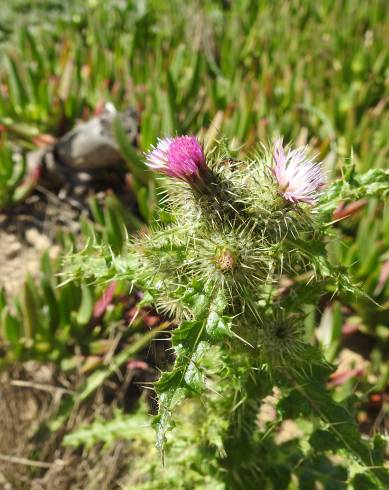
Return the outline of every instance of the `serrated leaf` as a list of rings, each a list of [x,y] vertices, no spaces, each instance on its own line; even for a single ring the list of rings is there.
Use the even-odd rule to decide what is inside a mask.
[[[318,488],[317,483],[325,490],[346,490],[348,474],[347,469],[339,465],[336,465],[323,455],[314,455],[310,458],[305,460],[298,469],[299,479],[299,490],[315,490]]]
[[[375,490],[377,489],[376,484],[369,476],[363,473],[358,473],[360,474],[355,475],[351,482],[353,490]]]
[[[228,328],[224,323],[223,314],[226,304],[223,291],[208,295],[200,294],[192,298],[195,314],[197,320],[189,320],[182,323],[174,332],[172,336],[172,341],[176,354],[176,360],[172,371],[163,373],[160,379],[156,384],[156,389],[159,399],[159,412],[153,423],[156,429],[157,446],[163,458],[167,432],[173,428],[172,415],[173,411],[185,395],[200,394],[204,388],[204,377],[199,365],[202,356],[212,343],[220,337],[220,331],[229,332]]]
[[[383,465],[385,461],[386,453],[389,441],[389,437],[388,436],[383,434],[378,433],[374,436],[373,443],[373,456],[374,464],[377,465]]]
[[[343,446],[341,445],[333,433],[328,430],[319,429],[313,432],[309,438],[309,442],[312,447],[316,452],[335,451]]]
[[[327,389],[323,381],[320,382],[321,375],[316,376],[315,366],[323,373],[330,371],[327,363],[317,363],[317,365],[305,370],[297,369],[290,369],[286,375],[290,383],[294,384],[294,389],[304,397],[310,405],[312,413],[317,415],[326,425],[328,431],[332,432],[341,447],[359,460],[359,462],[365,466],[367,471],[376,482],[377,484],[382,483],[388,484],[389,477],[384,469],[376,468],[368,468],[374,464],[371,450],[368,444],[363,440],[356,424],[353,418],[344,406],[334,401],[330,393]]]
[[[149,443],[152,441],[153,435],[150,424],[150,417],[144,413],[126,414],[117,411],[114,415],[112,419],[108,420],[99,419],[94,421],[88,425],[77,429],[64,437],[64,445],[74,447],[84,446],[89,448],[98,443],[103,442],[106,447],[118,440],[126,440],[137,439]]]
[[[231,320],[227,317],[221,316],[215,311],[211,312],[206,324],[206,331],[209,337],[214,341],[220,340],[225,337],[232,337],[232,332],[231,328],[232,324]]]
[[[294,390],[286,396],[285,396],[279,401],[277,405],[277,409],[283,419],[295,419],[299,417],[303,417],[311,415],[311,407],[305,397],[301,395],[298,391]]]
[[[328,187],[321,197],[319,204],[316,209],[324,217],[330,218],[331,214],[337,207],[341,201],[345,201],[358,200],[363,198],[384,197],[389,195],[389,170],[377,169],[372,169],[361,175],[351,174],[347,175],[343,178],[336,181]]]

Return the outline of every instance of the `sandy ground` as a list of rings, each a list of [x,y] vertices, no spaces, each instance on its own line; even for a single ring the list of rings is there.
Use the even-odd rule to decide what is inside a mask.
[[[77,233],[79,229],[78,217],[79,212],[53,194],[46,191],[44,193],[40,192],[31,196],[23,203],[0,214],[0,288],[5,288],[7,295],[12,296],[19,292],[28,273],[34,277],[38,275],[42,255],[47,249],[51,258],[55,258],[61,249],[55,243],[55,236],[61,228]]]

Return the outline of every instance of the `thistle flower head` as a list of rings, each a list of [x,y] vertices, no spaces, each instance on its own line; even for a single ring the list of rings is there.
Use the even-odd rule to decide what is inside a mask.
[[[195,136],[179,136],[179,137],[159,139],[156,147],[146,154],[146,163],[150,168],[170,176],[192,183],[200,179],[203,180],[209,172],[202,146]]]
[[[307,156],[307,147],[303,147],[293,150],[287,150],[286,154],[281,139],[276,142],[273,155],[275,162],[272,172],[276,179],[279,187],[280,192],[286,201],[293,203],[304,202],[310,204],[314,204],[317,200],[319,188],[324,184],[324,177],[320,165]]]

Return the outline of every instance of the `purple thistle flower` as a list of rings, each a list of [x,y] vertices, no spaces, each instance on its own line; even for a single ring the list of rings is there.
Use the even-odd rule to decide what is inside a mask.
[[[200,181],[205,181],[210,172],[207,166],[203,149],[196,137],[192,136],[179,136],[179,137],[159,139],[156,147],[146,154],[146,164],[151,168],[164,174],[194,183]]]
[[[276,141],[273,154],[275,162],[272,172],[278,183],[280,191],[285,200],[294,203],[304,202],[310,204],[315,204],[318,196],[318,192],[320,188],[325,182],[323,173],[319,164],[307,156],[307,148],[303,147],[293,150],[289,150],[285,153],[282,143],[282,138]]]

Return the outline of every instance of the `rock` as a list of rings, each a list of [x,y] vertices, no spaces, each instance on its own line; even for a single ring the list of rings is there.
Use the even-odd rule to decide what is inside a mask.
[[[121,113],[109,106],[109,111],[103,112],[101,116],[93,118],[89,121],[79,125],[60,139],[53,147],[53,153],[57,159],[63,164],[69,167],[79,170],[90,170],[108,167],[116,166],[123,160],[113,133],[113,125],[115,118],[119,118],[123,127],[127,134],[130,141],[134,144],[138,129],[138,120],[136,112],[131,109]]]

